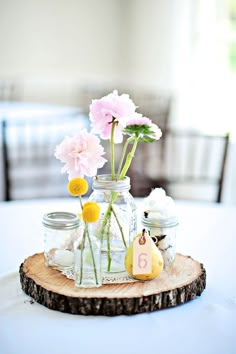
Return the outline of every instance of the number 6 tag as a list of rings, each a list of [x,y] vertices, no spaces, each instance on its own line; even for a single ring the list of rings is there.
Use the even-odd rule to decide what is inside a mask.
[[[145,229],[144,229],[141,236],[140,237],[136,237],[133,244],[133,272],[132,270],[133,275],[144,274],[150,274],[152,271],[152,246],[151,242],[153,242],[151,238],[145,233]]]

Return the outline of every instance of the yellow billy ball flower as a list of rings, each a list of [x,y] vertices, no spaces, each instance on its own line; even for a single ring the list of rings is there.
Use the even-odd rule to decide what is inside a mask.
[[[99,207],[99,206],[96,202],[90,201],[88,201],[84,203],[83,208],[85,208],[91,205],[93,206],[96,205]]]
[[[90,223],[95,222],[99,219],[100,215],[100,209],[99,205],[95,202],[88,202],[84,204],[82,212],[82,216],[84,221]]]
[[[70,195],[75,196],[80,196],[86,194],[86,193],[88,190],[88,183],[85,178],[75,177],[77,178],[72,178],[68,183],[67,188]]]

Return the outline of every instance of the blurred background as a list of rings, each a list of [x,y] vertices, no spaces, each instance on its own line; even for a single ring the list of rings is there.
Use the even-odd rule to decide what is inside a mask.
[[[92,98],[99,98],[117,88],[120,93],[129,93],[141,112],[154,120],[163,130],[163,139],[149,147],[140,148],[137,153],[137,159],[130,172],[134,196],[145,196],[153,186],[163,186],[174,198],[191,199],[196,196],[202,201],[207,196],[215,201],[236,205],[236,106],[235,102],[236,84],[236,0],[87,0],[0,0],[0,99],[1,139],[1,200],[7,200],[66,195],[67,176],[60,176],[61,165],[53,156],[54,147],[62,140],[66,132],[88,126],[88,111]],[[204,185],[209,176],[214,189],[220,188],[220,192]],[[26,183],[28,191],[24,185],[27,176],[31,180]],[[218,139],[212,148],[213,136]],[[200,189],[195,191],[197,183]],[[32,129],[29,124],[34,121]],[[176,134],[177,142],[173,141]]]

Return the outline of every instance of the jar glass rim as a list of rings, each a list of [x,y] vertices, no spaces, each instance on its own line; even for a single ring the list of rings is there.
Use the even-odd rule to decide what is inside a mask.
[[[158,227],[156,228],[165,227],[173,227],[178,225],[179,223],[178,217],[174,216],[166,218],[158,218],[160,219],[154,218],[147,218],[144,216],[142,216],[142,222],[144,226],[153,227]]]
[[[51,212],[44,214],[43,219],[43,225],[50,228],[57,229],[74,229],[78,227],[80,222],[80,221],[76,214],[68,212],[58,211],[54,212]]]
[[[95,190],[103,190],[122,191],[126,191],[130,189],[131,188],[130,183],[130,178],[127,176],[126,176],[121,180],[116,179],[112,180],[112,178],[110,174],[102,174],[104,175],[99,175],[94,177],[93,179],[93,183],[92,188]]]

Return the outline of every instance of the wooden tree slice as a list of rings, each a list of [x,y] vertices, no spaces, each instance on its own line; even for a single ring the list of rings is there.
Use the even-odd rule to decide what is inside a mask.
[[[124,314],[128,315],[154,311],[182,304],[201,295],[206,285],[206,273],[203,265],[188,256],[177,254],[174,263],[167,270],[162,272],[160,276],[151,281],[117,284],[104,285],[98,288],[92,288],[82,289],[74,287],[74,281],[65,277],[61,272],[45,266],[44,261],[44,255],[41,253],[28,257],[20,267],[20,280],[22,288],[26,294],[30,295],[35,301],[51,309],[73,314],[92,315],[103,315],[112,316]]]

